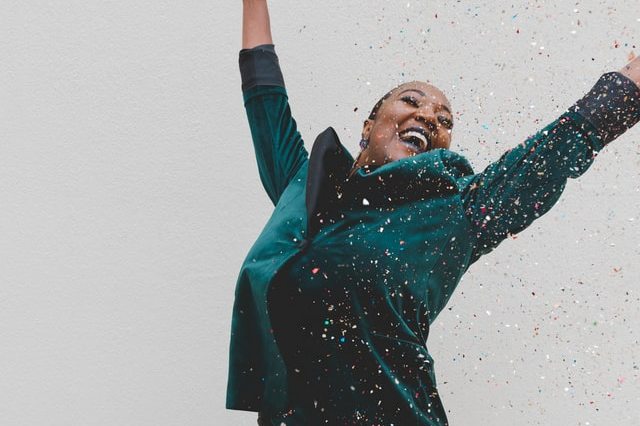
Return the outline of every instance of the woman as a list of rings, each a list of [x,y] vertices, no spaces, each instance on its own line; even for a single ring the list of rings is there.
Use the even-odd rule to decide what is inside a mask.
[[[227,408],[259,412],[259,425],[447,425],[447,418],[437,390],[433,361],[427,349],[429,326],[445,306],[463,273],[481,256],[495,249],[507,236],[520,232],[549,210],[559,198],[568,179],[583,175],[603,147],[640,121],[640,58],[618,71],[604,74],[587,94],[547,126],[509,150],[480,173],[475,173],[465,158],[449,149],[453,122],[450,103],[439,89],[418,80],[400,85],[386,94],[374,107],[362,130],[361,150],[355,162],[330,126],[316,138],[309,156],[287,103],[287,95],[271,36],[266,0],[244,0],[243,45],[240,56],[243,95],[262,182],[276,209],[244,261],[236,287],[231,336]]]

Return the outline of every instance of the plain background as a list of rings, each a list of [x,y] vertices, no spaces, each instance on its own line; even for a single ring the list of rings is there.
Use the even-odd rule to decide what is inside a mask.
[[[241,1],[27,1],[3,0],[0,11],[0,425],[255,425],[257,414],[225,409],[230,320],[235,284],[240,264],[273,209],[260,183],[241,94],[237,55],[241,47]],[[638,125],[603,150],[585,176],[570,181],[561,199],[548,214],[472,266],[446,308],[432,326],[429,343],[444,404],[452,425],[635,425],[640,423],[640,290],[639,285],[640,129]],[[556,117],[592,87],[602,73],[622,68],[631,52],[640,53],[640,7],[636,0],[563,2],[415,1],[372,0],[365,2],[326,1],[271,1],[273,35],[294,115],[309,151],[317,134],[331,125],[355,157],[363,120],[380,96],[400,82],[417,79],[432,82],[448,96],[456,113],[452,149],[466,155],[477,172]]]

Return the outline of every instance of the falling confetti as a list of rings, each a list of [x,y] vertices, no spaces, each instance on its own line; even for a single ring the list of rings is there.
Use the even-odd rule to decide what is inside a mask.
[[[247,104],[253,131],[262,125],[279,146],[258,149],[260,167],[261,177],[276,209],[243,267],[237,294],[246,296],[234,313],[239,332],[234,337],[260,334],[255,354],[280,354],[286,365],[239,354],[237,375],[272,398],[281,391],[314,397],[308,407],[319,421],[333,415],[327,424],[414,424],[417,418],[425,424],[446,424],[446,411],[440,403],[441,393],[454,394],[461,380],[480,383],[488,389],[514,390],[514,383],[533,383],[528,399],[503,405],[491,401],[488,410],[536,410],[544,415],[542,399],[563,398],[563,402],[588,408],[590,414],[621,397],[617,390],[627,377],[633,378],[639,366],[612,366],[602,386],[587,394],[575,383],[591,373],[591,357],[601,357],[613,331],[626,327],[619,311],[601,309],[595,301],[605,297],[597,281],[608,278],[615,284],[633,267],[617,259],[601,264],[605,252],[620,253],[618,235],[633,231],[632,213],[614,208],[598,217],[598,205],[581,206],[588,221],[572,221],[568,208],[554,216],[564,231],[574,225],[584,233],[567,238],[566,245],[542,259],[526,250],[541,250],[529,241],[549,234],[544,221],[534,222],[555,207],[570,179],[582,177],[594,163],[595,155],[640,120],[640,97],[630,81],[619,82],[614,73],[604,74],[588,92],[572,105],[564,105],[558,90],[572,85],[554,83],[533,69],[562,48],[560,40],[578,41],[575,29],[596,28],[587,12],[565,7],[561,12],[573,20],[551,37],[532,25],[533,13],[551,20],[556,9],[502,7],[501,29],[478,25],[478,38],[495,40],[495,56],[486,60],[494,77],[486,86],[475,77],[452,75],[460,94],[468,95],[477,116],[457,113],[464,125],[478,133],[466,144],[481,153],[502,150],[487,166],[474,171],[457,149],[431,150],[380,165],[374,161],[349,181],[344,178],[353,160],[332,132],[323,133],[307,158],[298,138],[285,138],[294,127],[287,106],[286,96],[272,93],[266,109],[257,95]],[[405,4],[412,13],[392,26],[382,12],[375,16],[386,32],[375,39],[358,39],[357,48],[370,55],[372,47],[398,51],[391,76],[412,76],[411,61],[441,74],[438,51],[427,52],[443,29],[470,24],[468,20],[486,13],[487,6],[464,7],[468,12],[453,20],[416,1]],[[445,358],[455,363],[459,381],[436,381],[430,350],[449,337],[442,329],[455,335],[456,350]],[[509,64],[500,44],[515,42],[529,71],[515,82],[525,89],[508,87]],[[487,326],[492,338],[515,342],[522,351],[505,359],[475,330]],[[471,265],[496,276],[495,282],[458,286]],[[507,292],[521,298],[519,305],[527,322],[505,310]],[[390,134],[407,123],[402,112],[385,115]],[[380,81],[386,76],[374,70],[357,78],[361,89]],[[617,287],[607,297],[619,297],[620,305],[637,301],[637,296]],[[521,130],[527,126],[540,126],[534,134],[514,140],[505,128]],[[597,226],[617,218],[627,228],[607,233]],[[576,259],[587,266],[572,277],[563,267]],[[499,101],[513,109],[508,117],[491,116]],[[473,294],[473,303],[450,303],[455,292]],[[626,51],[632,45],[608,36],[603,43]],[[509,248],[510,262],[490,254],[500,246]],[[529,267],[540,280],[530,283],[519,273]],[[550,93],[532,100],[528,94],[546,86]],[[300,376],[300,387],[283,385],[290,376]],[[591,339],[583,345],[570,333],[578,331]],[[546,352],[551,338],[558,342],[558,350]],[[508,367],[505,372],[487,370],[501,363]],[[587,245],[601,237],[597,251]],[[580,87],[586,77],[581,74],[573,87]],[[279,123],[280,129],[271,129],[263,123]],[[635,159],[635,148],[623,152]],[[584,259],[572,253],[584,248]],[[304,394],[313,388],[328,391]],[[246,341],[237,347],[252,347]]]

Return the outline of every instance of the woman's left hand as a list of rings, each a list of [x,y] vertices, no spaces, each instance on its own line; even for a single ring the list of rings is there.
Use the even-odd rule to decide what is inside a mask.
[[[619,72],[629,78],[633,81],[640,87],[640,56],[636,57],[632,51],[631,55],[636,58],[634,59],[622,68]]]

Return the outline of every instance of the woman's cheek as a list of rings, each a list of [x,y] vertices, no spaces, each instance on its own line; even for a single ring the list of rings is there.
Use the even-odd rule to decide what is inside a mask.
[[[452,138],[451,133],[452,135],[452,129],[446,129],[444,140],[445,141],[443,141],[446,146],[449,146],[451,142]]]

